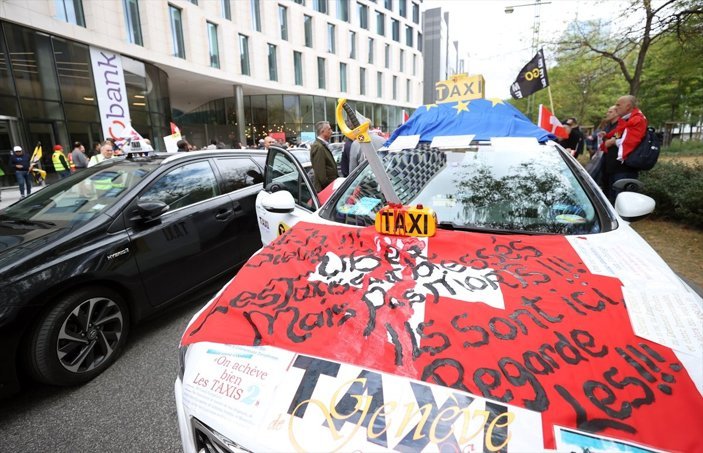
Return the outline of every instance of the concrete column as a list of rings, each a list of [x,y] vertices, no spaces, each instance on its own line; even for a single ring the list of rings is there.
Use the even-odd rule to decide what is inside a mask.
[[[234,92],[234,96],[235,110],[237,118],[237,125],[235,126],[235,130],[236,142],[241,142],[243,146],[247,145],[245,134],[245,128],[246,120],[244,112],[244,98],[243,89],[241,85],[233,85]]]

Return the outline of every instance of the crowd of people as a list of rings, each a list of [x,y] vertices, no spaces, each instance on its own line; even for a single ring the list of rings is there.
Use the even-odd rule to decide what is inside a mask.
[[[568,118],[562,122],[569,133],[568,138],[561,140],[560,144],[577,158],[588,148],[590,160],[588,167],[589,172],[613,204],[621,190],[614,185],[617,181],[628,178],[637,179],[639,175],[638,169],[625,165],[625,160],[635,149],[645,137],[647,129],[647,119],[637,106],[637,99],[632,94],[619,97],[615,104],[608,108],[604,118],[591,135],[585,136],[580,129],[576,118]]]

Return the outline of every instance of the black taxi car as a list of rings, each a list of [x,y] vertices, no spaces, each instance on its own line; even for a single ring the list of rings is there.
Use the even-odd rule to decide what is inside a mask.
[[[256,196],[260,189],[266,152],[251,150],[222,150],[111,159],[49,186],[0,212],[0,392],[0,396],[15,393],[19,388],[20,376],[27,375],[38,381],[56,385],[73,385],[88,381],[106,369],[116,358],[125,344],[131,326],[167,306],[186,300],[211,282],[229,276],[261,246],[254,206]]]

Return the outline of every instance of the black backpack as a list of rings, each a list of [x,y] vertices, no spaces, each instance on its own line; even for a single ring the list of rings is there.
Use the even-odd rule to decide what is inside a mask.
[[[653,127],[648,127],[645,136],[641,142],[627,157],[624,162],[625,165],[640,170],[649,170],[654,167],[659,157],[662,140],[660,134],[656,133]]]

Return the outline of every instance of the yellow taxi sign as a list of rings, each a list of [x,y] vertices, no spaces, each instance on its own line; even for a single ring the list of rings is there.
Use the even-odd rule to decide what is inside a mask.
[[[465,73],[452,75],[449,79],[437,82],[435,85],[436,97],[435,103],[444,103],[462,101],[485,98],[485,81],[482,75],[476,75],[470,76]]]
[[[381,209],[376,215],[375,222],[375,228],[378,233],[392,235],[416,237],[429,237],[434,236],[436,232],[437,220],[434,210],[418,205],[415,207],[405,206],[398,204],[390,204]]]

